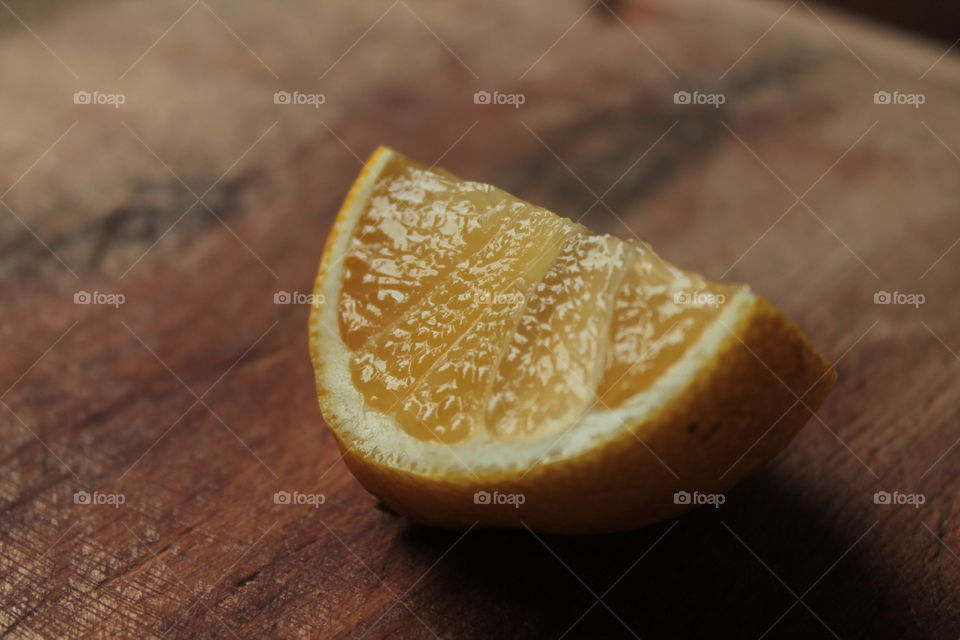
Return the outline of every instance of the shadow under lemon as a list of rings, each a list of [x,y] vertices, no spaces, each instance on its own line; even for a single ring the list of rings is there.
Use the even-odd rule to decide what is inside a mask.
[[[445,594],[426,603],[418,599],[415,585],[405,599],[431,628],[459,618],[449,611],[463,608],[462,622],[473,636],[541,638],[756,638],[909,637],[912,628],[907,597],[889,591],[896,569],[870,550],[869,537],[850,548],[873,522],[848,522],[825,513],[815,502],[816,495],[801,496],[783,475],[769,468],[729,492],[724,505],[701,507],[680,518],[626,533],[576,537],[534,534],[523,530],[473,530],[466,534],[411,524],[401,534],[397,551],[437,562],[422,579],[431,583],[430,594]],[[444,635],[458,631],[438,626],[436,632]],[[442,615],[430,615],[430,609],[447,611]],[[479,620],[476,611],[486,612]]]

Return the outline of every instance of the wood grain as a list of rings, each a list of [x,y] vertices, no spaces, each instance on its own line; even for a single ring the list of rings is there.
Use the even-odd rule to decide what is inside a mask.
[[[960,60],[944,49],[843,19],[816,6],[694,0],[611,4],[611,11],[577,2],[226,3],[100,2],[63,11],[0,35],[0,190],[0,400],[0,628],[8,637],[367,638],[746,637],[947,638],[960,632],[960,533],[957,528],[960,306],[955,294],[960,263],[960,135],[955,126],[960,97]],[[668,259],[716,278],[749,282],[793,318],[837,365],[840,381],[821,412],[782,456],[727,496],[726,505],[632,533],[594,538],[536,537],[527,532],[444,532],[420,528],[381,510],[346,471],[316,406],[306,344],[306,305],[274,304],[276,292],[309,292],[328,225],[362,158],[381,142],[467,177],[489,181],[601,231],[650,241]],[[720,92],[727,98],[721,108],[674,104],[675,91]],[[521,108],[474,104],[477,90],[524,94]],[[924,94],[922,107],[874,104],[879,90]],[[276,90],[324,94],[321,106],[273,104]],[[73,104],[78,90],[124,94],[122,106]],[[873,304],[877,291],[924,294],[921,307]],[[321,506],[274,504],[275,491],[323,493]],[[924,494],[923,506],[874,504],[879,490]],[[74,304],[77,292],[123,294],[122,306]],[[80,491],[123,495],[124,504],[74,504]]]

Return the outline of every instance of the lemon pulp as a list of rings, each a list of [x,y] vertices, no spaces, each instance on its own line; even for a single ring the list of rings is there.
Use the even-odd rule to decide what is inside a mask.
[[[504,440],[540,437],[563,432],[589,412],[614,409],[650,385],[686,352],[735,291],[735,286],[712,283],[665,263],[645,244],[590,234],[584,227],[520,200],[490,185],[463,181],[441,170],[432,170],[396,156],[381,171],[346,252],[338,314],[341,339],[351,351],[350,373],[368,408],[392,416],[405,431],[418,439],[457,443],[481,433]]]

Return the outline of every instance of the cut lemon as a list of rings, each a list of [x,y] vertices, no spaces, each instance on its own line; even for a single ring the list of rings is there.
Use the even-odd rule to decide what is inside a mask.
[[[801,428],[832,388],[836,373],[799,330],[747,286],[712,283],[664,262],[644,243],[591,234],[586,228],[485,184],[464,181],[444,171],[421,166],[382,146],[371,156],[340,209],[322,259],[310,321],[310,345],[321,409],[358,481],[390,507],[420,523],[450,528],[479,526],[522,527],[553,533],[607,532],[638,527],[674,515],[725,490],[776,455]]]

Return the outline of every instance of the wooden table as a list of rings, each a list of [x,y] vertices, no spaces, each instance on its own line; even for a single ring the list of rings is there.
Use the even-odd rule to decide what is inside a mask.
[[[650,637],[956,638],[960,631],[960,486],[958,237],[960,233],[960,61],[955,52],[850,20],[814,5],[695,0],[589,4],[582,2],[233,2],[100,2],[17,21],[0,35],[0,305],[0,443],[0,627],[11,637],[469,638]],[[307,305],[274,303],[277,292],[308,293],[331,218],[364,157],[380,142],[470,178],[489,181],[601,231],[650,241],[668,259],[717,279],[747,281],[786,311],[837,364],[839,383],[821,411],[783,455],[728,495],[725,505],[632,533],[594,538],[536,537],[525,531],[452,533],[421,528],[379,509],[348,472],[317,409],[306,342]],[[274,504],[277,491],[324,494],[322,506]],[[480,90],[523,95],[522,106],[474,104]],[[323,104],[274,104],[276,91],[324,96]],[[899,496],[923,495],[924,504],[874,504],[878,490]],[[878,291],[911,295],[924,304],[874,304]],[[892,103],[922,93],[924,104],[874,104],[876,91],[890,91]],[[678,90],[698,100],[724,104],[677,104]],[[74,104],[76,91],[89,91],[91,104]]]

